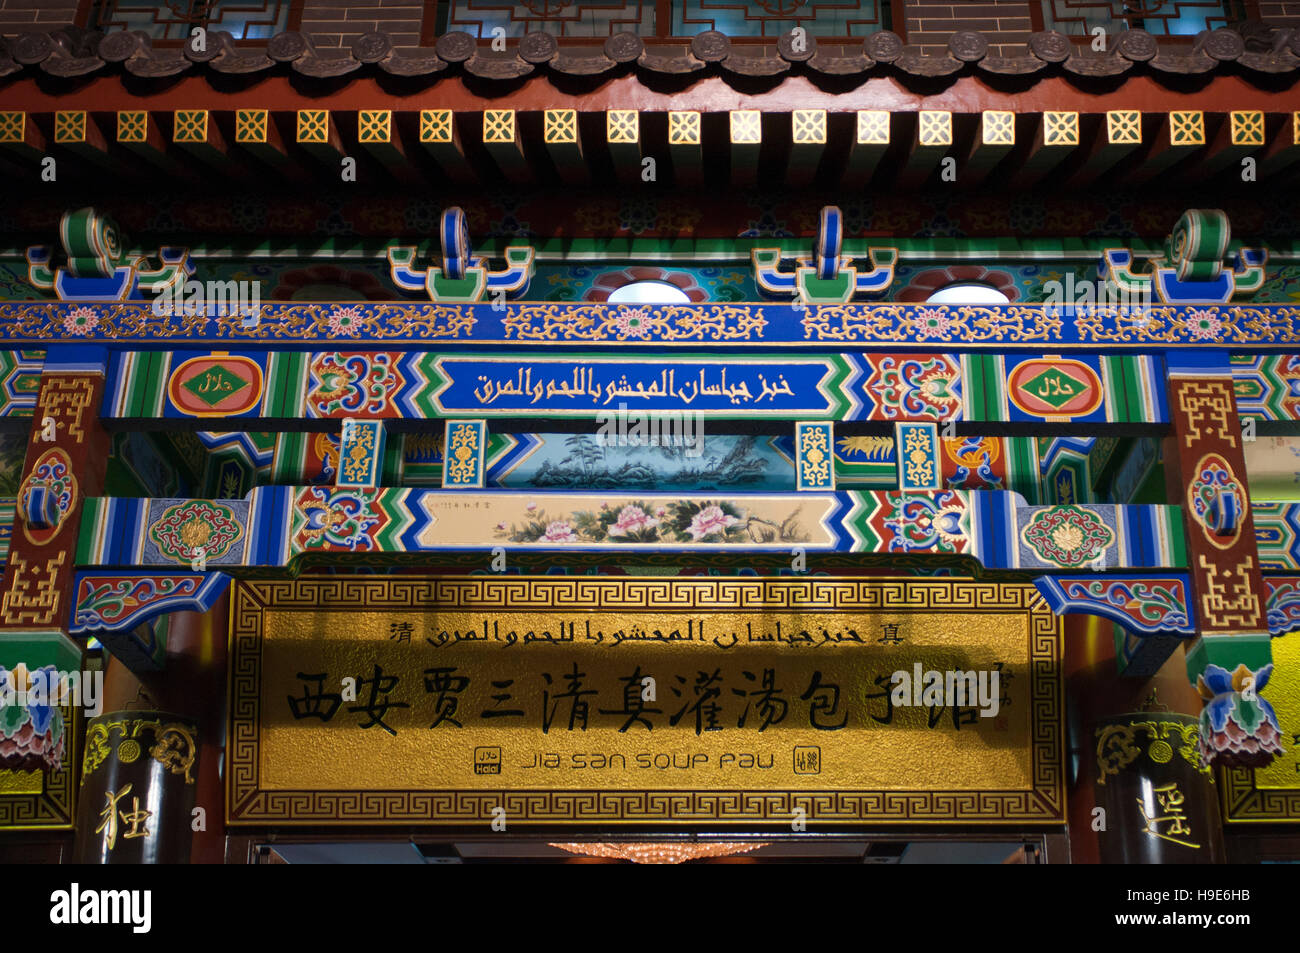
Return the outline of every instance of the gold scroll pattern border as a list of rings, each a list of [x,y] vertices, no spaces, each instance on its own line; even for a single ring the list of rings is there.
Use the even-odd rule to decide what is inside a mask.
[[[1225,817],[1228,822],[1259,823],[1281,823],[1300,824],[1300,788],[1257,788],[1253,769],[1229,768],[1222,773],[1221,795]]]
[[[1033,585],[955,580],[812,579],[808,580],[580,577],[418,577],[372,578],[304,577],[292,580],[236,580],[232,589],[229,685],[230,710],[226,818],[231,825],[376,826],[390,824],[472,825],[490,821],[493,808],[503,807],[512,823],[528,825],[692,825],[755,823],[787,824],[796,808],[803,808],[809,821],[838,824],[1062,824],[1064,820],[1063,729],[1060,674],[1061,626]],[[546,609],[578,604],[589,610],[653,607],[656,611],[762,609],[921,611],[966,610],[1028,613],[1030,622],[1032,789],[961,791],[598,790],[328,791],[263,790],[258,786],[262,618],[265,609],[321,609],[353,604],[377,608],[436,604],[445,609]]]
[[[74,779],[80,766],[80,756],[77,744],[80,710],[64,704],[60,708],[64,719],[65,745],[62,767],[59,771],[45,776],[42,794],[26,794],[0,795],[0,830],[56,830],[73,828],[75,823],[75,790]]]

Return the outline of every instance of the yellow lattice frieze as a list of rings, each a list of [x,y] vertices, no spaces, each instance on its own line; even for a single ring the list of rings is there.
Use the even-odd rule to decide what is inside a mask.
[[[792,111],[792,139],[795,144],[825,144],[827,140],[827,126],[826,111],[821,109],[804,109]]]
[[[607,139],[609,143],[630,144],[639,142],[639,116],[637,110],[606,110],[606,123]]]
[[[26,113],[21,111],[2,111],[0,115],[0,143],[15,143],[24,141],[26,130]]]
[[[148,112],[143,110],[135,110],[133,111],[118,111],[116,137],[119,143],[145,143],[148,136]]]
[[[697,111],[669,111],[669,145],[701,145],[701,114]]]
[[[84,441],[85,433],[82,427],[83,415],[92,402],[95,386],[89,378],[48,374],[43,377],[38,398],[38,419],[48,416],[55,418],[57,426],[63,428],[68,438],[78,445]]]
[[[890,141],[890,113],[885,110],[857,110],[856,140],[859,145],[888,145]]]
[[[207,137],[209,116],[207,110],[177,110],[174,114],[174,125],[173,138],[175,142],[184,143],[206,143]]]
[[[297,110],[296,142],[304,144],[323,144],[328,142],[329,136],[329,110]]]
[[[1078,146],[1080,141],[1079,126],[1079,115],[1077,111],[1046,111],[1044,115],[1044,145]]]
[[[734,110],[729,112],[730,124],[730,141],[734,144],[756,144],[761,143],[761,112],[754,110]]]
[[[544,111],[544,141],[548,144],[556,145],[563,144],[576,144],[578,140],[578,133],[577,114],[575,109],[549,109]]]
[[[483,143],[514,143],[516,138],[515,115],[515,110],[485,110],[483,114]]]
[[[1233,629],[1251,631],[1257,631],[1262,623],[1260,597],[1254,586],[1254,558],[1249,556],[1232,567],[1221,567],[1201,553],[1197,559],[1201,570],[1200,582],[1201,623],[1206,630]]]
[[[269,111],[262,109],[240,109],[236,111],[235,132],[236,143],[267,143],[269,136]]]
[[[12,584],[0,600],[0,617],[6,625],[48,625],[59,621],[61,596],[57,583],[67,556],[66,552],[60,552],[56,557],[29,560],[11,553],[9,558],[13,566]]]
[[[1140,144],[1142,140],[1141,129],[1141,113],[1137,110],[1112,110],[1106,112],[1108,143],[1112,145],[1125,145]]]
[[[1191,447],[1204,440],[1216,438],[1232,447],[1237,447],[1236,404],[1232,381],[1228,380],[1187,380],[1176,383],[1178,410],[1185,418],[1185,425],[1182,429],[1184,447]]]
[[[1205,136],[1204,115],[1202,111],[1192,110],[1188,111],[1173,111],[1169,112],[1170,126],[1170,139],[1171,145],[1179,146],[1204,145],[1206,141]]]
[[[1265,135],[1264,116],[1263,111],[1231,111],[1230,116],[1230,129],[1232,146],[1259,146],[1264,144]]]
[[[87,134],[87,113],[83,111],[74,111],[63,110],[55,112],[55,143],[85,143]]]
[[[921,110],[919,114],[918,143],[923,146],[950,146],[952,142],[952,114],[948,111]]]
[[[982,144],[987,145],[1014,145],[1015,137],[1015,113],[1011,111],[985,110],[982,114]]]
[[[439,109],[437,110],[421,110],[419,136],[421,143],[451,143],[453,140],[452,109]]]
[[[358,139],[359,143],[382,144],[391,143],[391,110],[358,110]]]

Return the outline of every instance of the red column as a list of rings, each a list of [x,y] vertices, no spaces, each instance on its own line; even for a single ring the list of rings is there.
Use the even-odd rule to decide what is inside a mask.
[[[1222,355],[1220,367],[1171,368],[1168,387],[1173,433],[1165,442],[1165,467],[1172,502],[1182,508],[1198,640],[1188,651],[1188,674],[1206,704],[1201,721],[1200,743],[1205,761],[1218,766],[1263,766],[1280,751],[1279,728],[1270,708],[1261,705],[1254,694],[1271,670],[1271,653],[1265,599],[1247,483],[1242,432],[1226,355]]]
[[[110,440],[98,421],[104,383],[103,373],[47,371],[42,376],[33,425],[25,461],[9,555],[0,589],[0,632],[43,630],[65,634],[74,598],[73,569],[80,517],[85,497],[101,494]],[[53,525],[40,529],[24,518],[24,506],[32,497],[32,490],[48,490],[56,502]]]

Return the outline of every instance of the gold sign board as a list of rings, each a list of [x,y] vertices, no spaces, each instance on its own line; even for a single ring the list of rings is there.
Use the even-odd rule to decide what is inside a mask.
[[[1235,768],[1225,770],[1221,788],[1227,820],[1235,822],[1247,821],[1271,823],[1285,822],[1300,823],[1300,683],[1300,632],[1291,632],[1272,639],[1271,646],[1274,668],[1268,683],[1259,696],[1273,706],[1283,733],[1282,742],[1284,753],[1262,769]]]
[[[1063,823],[1060,625],[1031,585],[943,579],[640,577],[484,577],[307,577],[233,584],[228,809],[230,823],[268,825],[456,824],[652,826],[711,829],[724,825],[882,823]],[[934,682],[949,672],[970,673],[965,696]],[[897,672],[907,673],[910,697],[899,694]]]

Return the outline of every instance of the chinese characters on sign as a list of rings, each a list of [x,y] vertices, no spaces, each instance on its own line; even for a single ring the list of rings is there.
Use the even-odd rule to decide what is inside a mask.
[[[1185,798],[1174,781],[1165,785],[1153,788],[1152,793],[1157,803],[1157,810],[1150,814],[1147,805],[1141,797],[1136,799],[1144,822],[1144,831],[1149,835],[1189,847],[1200,848],[1201,844],[1190,842],[1192,831],[1184,812],[1184,804]]]
[[[1061,822],[1063,815],[1059,665],[1060,626],[1031,585],[956,580],[776,579],[653,579],[610,577],[303,577],[290,581],[242,581],[235,586],[228,800],[233,823],[477,823],[505,802],[516,823],[750,820],[787,817],[796,805],[827,820]]]

